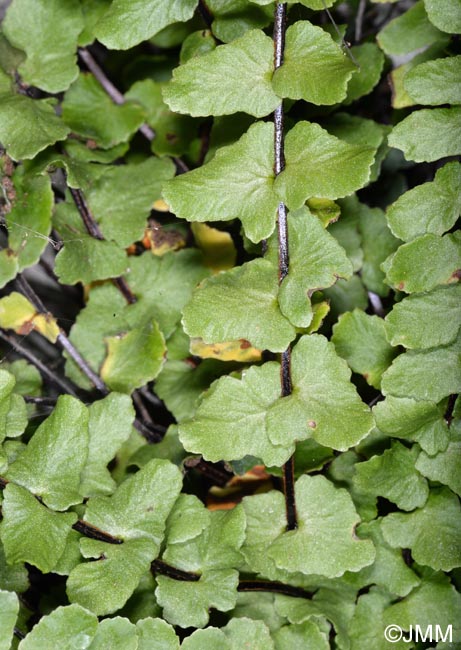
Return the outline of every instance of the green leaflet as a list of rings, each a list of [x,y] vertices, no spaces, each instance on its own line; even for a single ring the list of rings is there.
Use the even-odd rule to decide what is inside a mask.
[[[115,104],[105,92],[96,79],[90,73],[82,73],[66,93],[64,98],[62,115],[65,123],[76,133],[93,141],[102,148],[107,149],[127,140],[141,125],[145,118],[144,110],[140,105],[130,102],[120,105]]]
[[[391,55],[405,54],[429,45],[445,37],[429,20],[425,10],[423,0],[420,0],[407,11],[388,23],[378,34],[377,39],[380,46],[386,54]]]
[[[107,12],[112,0],[100,0],[96,3],[91,0],[81,0],[81,9],[83,14],[84,26],[84,30],[80,33],[78,41],[79,46],[83,46],[90,45],[95,40],[94,31],[95,27],[105,12]]]
[[[401,242],[393,236],[388,226],[384,212],[378,208],[370,208],[366,205],[358,202],[351,197],[341,201],[341,208],[355,213],[358,217],[357,227],[361,238],[361,250],[359,254],[363,254],[363,262],[361,266],[361,279],[368,290],[384,297],[388,295],[390,290],[385,280],[385,275],[381,267],[386,258],[396,250]]]
[[[409,450],[399,442],[394,442],[391,449],[385,450],[383,454],[374,456],[370,460],[355,465],[355,475],[353,480],[359,489],[369,492],[377,496],[381,496],[395,503],[402,510],[408,511],[423,507],[429,494],[427,482],[415,468],[415,462],[419,453],[416,445]]]
[[[213,17],[212,27],[212,31],[216,38],[226,43],[240,37],[249,30],[255,28],[263,28],[270,24],[273,18],[273,0],[268,0],[264,3],[271,6],[260,8],[255,6],[254,0],[208,0],[207,5]]]
[[[448,576],[427,572],[427,576],[424,582],[401,601],[391,605],[385,610],[383,620],[383,629],[390,624],[398,625],[404,630],[410,631],[413,625],[413,631],[418,624],[422,630],[426,630],[429,625],[435,630],[437,625],[443,634],[451,624],[452,628],[452,636],[455,648],[461,633],[459,622],[461,614],[461,597],[449,580]],[[439,643],[439,647],[444,647]]]
[[[416,162],[431,162],[445,157],[458,155],[461,151],[460,145],[461,135],[461,107],[425,109],[414,112],[395,126],[389,137],[389,145],[402,150],[407,160],[412,160]]]
[[[376,388],[380,387],[382,373],[389,367],[396,353],[389,344],[386,337],[386,330],[383,320],[377,316],[369,316],[360,310],[356,309],[352,312],[348,312],[342,315],[334,326],[332,340],[339,355],[346,360],[353,371],[362,374],[367,382]]]
[[[144,537],[128,540],[119,546],[84,538],[80,542],[80,549],[82,556],[91,560],[79,564],[71,571],[67,580],[66,590],[69,601],[80,604],[99,616],[111,614],[122,608],[138,586],[141,579],[149,570],[150,565],[157,552],[151,541]],[[118,589],[113,589],[116,584]]]
[[[310,477],[304,474],[295,484],[298,519],[298,528],[294,531],[284,532],[271,544],[267,552],[278,568],[286,571],[322,575],[332,578],[342,575],[346,570],[356,571],[373,562],[375,555],[374,545],[368,540],[360,541],[353,536],[353,530],[359,519],[349,496],[345,490],[338,490],[323,476]]]
[[[189,60],[186,64],[175,69],[172,81],[165,86],[163,94],[166,102],[174,112],[187,113],[193,116],[208,115],[226,115],[241,111],[258,117],[262,117],[273,111],[281,101],[272,88],[271,81],[273,66],[273,41],[260,30],[250,30],[242,37],[207,54]]]
[[[210,525],[210,514],[201,501],[194,495],[181,493],[175,503],[168,517],[166,524],[166,537],[169,544],[180,544],[196,538]]]
[[[242,222],[246,235],[255,243],[268,236],[274,231],[277,208],[280,200],[273,191],[274,172],[273,167],[274,148],[273,143],[273,125],[259,122],[250,127],[248,131],[235,143],[219,149],[212,160],[198,169],[179,176],[164,184],[163,195],[172,212],[177,216],[192,221],[226,221],[239,218]]]
[[[80,493],[85,497],[110,494],[115,490],[116,485],[107,468],[107,464],[113,459],[120,446],[127,440],[131,432],[131,427],[135,416],[135,412],[130,398],[126,395],[112,393],[103,399],[95,402],[89,408],[89,420],[88,424],[89,438],[88,458],[81,475]]]
[[[59,607],[46,616],[43,616],[26,638],[21,641],[19,645],[20,650],[47,650],[51,647],[57,646],[62,650],[85,650],[89,648],[98,626],[98,621],[95,615],[77,604],[64,607]]]
[[[440,237],[430,233],[417,238],[410,242],[403,245],[383,263],[382,267],[386,274],[386,279],[389,284],[399,290],[408,293],[428,291],[438,286],[458,282],[461,266],[461,240],[458,233],[450,234]]]
[[[393,513],[384,518],[381,525],[385,540],[393,547],[410,548],[415,561],[437,570],[449,571],[455,567],[461,566],[461,507],[458,498],[447,488],[436,488],[431,490],[426,506],[408,514],[398,513]],[[433,534],[437,529],[437,535]]]
[[[0,650],[10,650],[15,625],[19,608],[19,602],[16,594],[8,591],[0,590]]]
[[[452,33],[461,33],[461,9],[457,0],[446,0],[442,7],[437,0],[424,0],[425,9],[431,22],[439,29],[445,32]]]
[[[348,625],[348,635],[351,650],[360,650],[365,647],[371,647],[375,650],[386,650],[384,646],[388,645],[384,637],[383,632],[385,628],[383,621],[383,612],[385,608],[391,601],[391,597],[387,591],[374,587],[367,593],[359,596],[353,615]]]
[[[165,359],[166,348],[164,338],[155,320],[141,328],[136,328],[106,339],[107,355],[101,368],[101,377],[110,389],[130,394],[135,389],[145,385],[159,374]]]
[[[137,621],[138,646],[138,650],[179,650],[179,641],[172,626],[171,626],[163,620],[158,618],[146,618]]]
[[[201,454],[208,460],[215,462],[221,459],[234,460],[249,455],[259,458],[267,465],[282,465],[289,457],[294,449],[294,445],[283,447],[274,444],[269,440],[266,419],[267,409],[276,401],[280,393],[279,365],[273,361],[260,367],[252,366],[243,372],[241,380],[228,375],[216,381],[204,395],[192,420],[182,423],[179,427],[180,439],[187,451]]]
[[[89,650],[107,650],[110,648],[113,650],[137,650],[138,646],[138,638],[136,626],[125,618],[119,617],[102,620],[99,624]]]
[[[17,261],[17,272],[37,263],[39,258],[46,246],[51,228],[51,217],[53,205],[53,194],[49,177],[28,176],[21,167],[20,167],[16,170],[13,178],[16,196],[10,212],[4,217],[8,230],[8,248],[14,253],[14,257]]]
[[[449,431],[444,418],[445,404],[438,405],[429,401],[417,401],[406,397],[401,398],[388,395],[384,401],[380,402],[374,407],[373,412],[378,428],[389,436],[416,441],[428,454],[433,455],[446,449],[449,441]]]
[[[195,57],[204,55],[212,51],[217,47],[217,43],[210,30],[198,30],[188,35],[183,42],[180,53],[180,63],[183,64]]]
[[[327,635],[325,631],[321,631],[318,624],[312,620],[308,620],[298,625],[288,625],[284,626],[275,632],[273,636],[275,644],[275,650],[289,650],[296,647],[301,647],[305,650],[328,650],[330,646]]]
[[[180,491],[182,483],[179,470],[169,461],[153,459],[135,474],[126,479],[111,497],[99,496],[90,498],[83,520],[123,541],[120,545],[82,538],[80,544],[82,555],[87,558],[95,558],[96,561],[79,564],[71,571],[67,584],[67,592],[70,600],[82,604],[99,615],[111,613],[119,609],[124,605],[139,583],[141,576],[148,571],[151,562],[158,554],[164,531],[166,519]],[[118,590],[113,589],[113,583],[118,584]]]
[[[178,469],[167,460],[153,459],[140,470],[125,480],[110,497],[102,496],[92,497],[88,502],[84,520],[93,525],[124,541],[145,538],[152,543],[152,552],[156,553],[162,539],[166,519],[181,489],[182,478]]]
[[[385,327],[388,338],[392,346],[401,345],[410,349],[423,349],[435,347],[452,343],[456,338],[461,325],[461,284],[445,286],[426,293],[412,295],[395,304],[391,312],[386,316]]]
[[[270,408],[267,414],[268,433],[272,443],[285,445],[289,442],[313,437],[319,444],[344,451],[359,442],[372,429],[373,421],[369,408],[362,402],[350,381],[350,372],[345,362],[336,355],[333,344],[328,342],[322,335],[303,336],[292,350],[292,373],[293,393],[286,397],[281,397]]]
[[[251,648],[251,650],[274,650],[274,645],[268,628],[262,621],[245,618],[236,618],[230,620],[228,624],[222,628],[209,627],[204,630],[197,630],[184,640],[181,646],[181,650],[201,650],[206,647],[209,650],[239,650],[245,647]]]
[[[114,0],[107,11],[96,25],[95,34],[97,39],[110,49],[119,49],[126,50],[150,38],[172,23],[185,21],[191,18],[197,4],[197,0]]]
[[[389,207],[386,214],[389,225],[394,235],[405,241],[409,241],[423,234],[430,233],[441,235],[452,228],[458,217],[461,210],[461,165],[456,162],[449,162],[437,171],[433,181],[417,186],[400,196],[398,200]]]
[[[152,127],[155,132],[155,137],[151,144],[152,151],[159,156],[168,155],[180,155],[188,151],[191,143],[196,135],[197,121],[187,115],[182,115],[172,112],[162,98],[162,90],[165,85],[149,78],[135,83],[125,95],[126,99],[133,100],[142,105],[145,111],[147,124]]]
[[[22,593],[29,588],[29,579],[26,567],[21,563],[10,565],[7,562],[4,551],[3,545],[0,542],[0,589],[8,591],[15,591],[18,593]],[[6,649],[9,650],[9,645]]]
[[[345,104],[349,104],[361,97],[370,93],[380,80],[385,61],[385,57],[376,44],[367,42],[351,48],[351,53],[360,66],[353,75],[348,84]]]
[[[382,391],[384,395],[392,395],[400,397],[410,397],[417,400],[425,400],[437,403],[446,396],[460,392],[461,388],[461,375],[460,336],[456,341],[449,346],[420,351],[409,351],[397,357],[389,368],[384,374],[382,380]]]
[[[0,140],[10,156],[15,160],[35,158],[36,154],[57,141],[64,140],[71,130],[55,115],[54,106],[54,101],[50,99],[35,100],[22,95],[16,95],[1,93],[0,98]]]
[[[294,99],[301,99],[319,105],[325,104],[329,105],[337,103],[344,99],[346,95],[347,84],[356,68],[351,60],[322,28],[313,25],[307,21],[300,21],[289,27],[286,33],[286,42],[283,64],[273,75],[273,87],[279,96]]]
[[[180,438],[187,450],[202,454],[206,459],[214,461],[219,459],[236,460],[248,455],[260,457],[266,465],[279,465],[292,453],[295,441],[312,437],[322,445],[344,450],[356,443],[368,433],[372,425],[372,419],[368,408],[361,401],[349,380],[350,374],[345,363],[335,354],[333,346],[319,335],[304,336],[294,348],[292,359],[293,394],[287,397],[279,398],[278,364],[271,362],[259,367],[252,367],[242,373],[242,378],[224,377],[215,382],[203,397],[192,420],[182,423],[179,429]]]
[[[461,84],[458,73],[461,63],[461,56],[455,56],[447,58],[424,62],[411,69],[404,77],[404,86],[411,99],[417,103],[425,105],[456,104],[461,104]]]
[[[130,258],[130,272],[128,280],[131,289],[137,298],[137,302],[129,306],[119,291],[112,285],[95,286],[91,291],[87,305],[79,314],[70,334],[70,339],[97,372],[106,355],[106,348],[103,339],[127,331],[144,327],[151,323],[153,313],[165,338],[173,332],[180,318],[182,308],[190,298],[193,287],[209,273],[201,263],[201,255],[195,250],[190,249],[174,253],[170,253],[160,258],[147,253],[140,256]],[[88,386],[88,380],[84,378],[72,362],[68,361],[66,371],[79,385]],[[110,319],[104,318],[108,314],[112,314]]]
[[[352,274],[352,264],[347,258],[345,251],[323,227],[320,221],[310,213],[308,209],[304,208],[295,213],[291,213],[288,220],[290,248],[290,266],[288,275],[283,281],[279,290],[278,298],[282,312],[296,327],[307,327],[312,321],[312,309],[309,298],[315,290],[322,289],[330,286],[336,282],[338,278],[349,278]],[[274,251],[273,257],[277,256],[275,238],[270,244],[270,251]]]
[[[172,359],[167,361],[155,383],[155,392],[165,403],[168,409],[174,416],[177,422],[193,417],[196,409],[199,396],[206,390],[215,379],[229,372],[229,363],[214,359],[203,360],[196,368],[186,361]]]
[[[458,437],[454,436],[445,451],[440,452],[434,456],[429,456],[424,450],[419,456],[416,463],[416,467],[421,474],[432,481],[436,481],[449,487],[452,491],[461,496],[461,474],[460,470],[461,446],[461,442]]]
[[[91,186],[86,193],[88,204],[106,239],[113,240],[120,246],[124,247],[142,238],[146,225],[146,220],[150,213],[154,201],[160,198],[160,192],[163,183],[174,175],[174,164],[168,159],[162,159],[151,157],[140,163],[108,167]],[[131,219],[125,218],[128,212]],[[123,187],[124,191],[119,190]]]
[[[0,252],[0,286],[3,287],[9,282],[17,276],[18,270],[18,262],[17,257],[13,254],[7,249],[2,249]]]
[[[286,167],[274,182],[274,187],[281,199],[285,201],[290,209],[299,209],[307,198],[316,197],[335,199],[346,196],[365,185],[369,178],[370,170],[376,151],[369,146],[349,144],[329,134],[316,123],[298,122],[294,128],[289,131],[286,138]]]
[[[74,236],[70,235],[68,240],[64,240],[65,245],[59,252],[55,264],[55,272],[62,283],[70,285],[78,283],[88,284],[94,281],[118,277],[127,271],[128,261],[126,254],[115,242],[96,239],[89,235],[83,233],[76,236],[74,232]]]
[[[23,486],[42,499],[47,506],[55,510],[65,510],[71,505],[80,503],[82,499],[79,493],[80,475],[85,464],[88,451],[88,411],[80,401],[70,396],[60,396],[52,414],[39,426],[22,454],[8,467],[7,478]],[[45,455],[43,449],[47,450]]]
[[[417,575],[405,562],[400,548],[393,548],[386,543],[383,537],[380,525],[380,519],[378,519],[360,524],[357,530],[359,537],[373,540],[376,550],[376,557],[375,562],[371,565],[362,569],[358,575],[362,579],[360,583],[366,585],[371,584],[375,584],[386,591],[401,597],[407,596],[414,588],[420,584],[420,580]]]
[[[77,39],[84,25],[78,0],[67,0],[63,3],[59,0],[14,0],[8,10],[3,25],[4,33],[12,45],[25,51],[27,58],[17,69],[26,83],[37,86],[51,93],[66,90],[78,74],[76,51]]]
[[[337,487],[347,487],[358,513],[365,521],[369,521],[377,516],[376,497],[370,493],[358,488],[353,480],[355,472],[355,465],[359,462],[360,458],[355,451],[350,450],[333,459],[327,471],[327,476],[334,482]],[[372,431],[369,437],[372,437],[376,432]],[[368,437],[363,441],[364,446]]]
[[[295,337],[295,329],[282,313],[277,301],[278,283],[276,267],[266,259],[256,259],[243,265],[205,280],[194,292],[191,300],[184,309],[183,316],[184,329],[190,337],[200,337],[207,343],[217,343],[241,339],[249,341],[253,347],[280,352],[284,350]]]
[[[16,380],[13,374],[0,368],[0,443],[7,437],[15,437],[21,435],[27,426],[27,416],[25,403],[21,396],[15,393]]]
[[[200,574],[200,580],[192,582],[174,580],[165,576],[157,576],[156,598],[163,609],[164,616],[170,623],[186,627],[192,626],[203,627],[207,624],[209,617],[209,608],[214,607],[221,611],[228,611],[235,606],[237,592],[238,574],[235,568],[241,564],[242,557],[239,551],[245,537],[245,515],[242,507],[237,507],[227,512],[214,511],[209,514],[209,522],[200,535],[183,543],[179,542],[173,543],[168,535],[166,542],[167,547],[162,559],[183,570],[194,572]]]
[[[77,520],[77,514],[55,512],[42,505],[32,494],[22,487],[10,482],[4,490],[4,497],[2,505],[3,519],[0,528],[0,535],[2,540],[7,561],[11,564],[26,562],[35,566],[45,574],[53,570],[65,550],[66,540],[71,531],[71,527]]]
[[[375,149],[375,158],[370,170],[369,183],[374,182],[378,177],[380,173],[381,165],[388,151],[386,135],[390,131],[389,127],[379,124],[372,120],[350,115],[351,114],[340,112],[332,116],[325,125],[330,134],[350,144],[357,145]]]

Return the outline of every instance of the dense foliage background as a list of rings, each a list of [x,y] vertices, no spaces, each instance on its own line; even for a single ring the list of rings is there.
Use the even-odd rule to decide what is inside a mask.
[[[458,395],[461,385],[461,236],[457,228],[461,203],[460,0],[347,0],[303,0],[282,5],[266,0],[16,0],[1,4],[0,65],[1,218],[0,237],[0,490],[0,649],[233,650],[461,648],[461,430]],[[387,626],[451,629],[451,639],[386,641]]]

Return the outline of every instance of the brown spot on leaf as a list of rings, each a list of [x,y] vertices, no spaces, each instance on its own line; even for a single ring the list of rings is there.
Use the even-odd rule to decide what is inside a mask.
[[[405,287],[405,283],[404,282],[400,282],[397,286],[397,288],[399,291],[403,291]]]
[[[315,429],[317,427],[317,423],[315,421],[311,420],[312,421],[308,421],[308,426],[313,429]]]
[[[173,143],[177,142],[178,138],[178,137],[176,134],[172,133],[166,133],[166,140],[171,143]]]
[[[240,339],[240,348],[243,349],[247,349],[251,347],[251,343],[247,340],[243,339]]]
[[[21,324],[21,326],[15,331],[20,335],[21,335],[25,336],[31,333],[34,329],[34,324],[32,320],[28,320]]]
[[[98,145],[94,139],[89,139],[86,141],[86,145],[88,149],[92,150],[96,149]]]
[[[461,269],[457,269],[451,276],[451,280],[452,279],[456,281],[461,279]]]

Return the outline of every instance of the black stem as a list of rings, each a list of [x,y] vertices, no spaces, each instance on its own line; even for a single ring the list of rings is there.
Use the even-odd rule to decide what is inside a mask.
[[[208,28],[209,29],[211,29],[212,24],[213,20],[213,17],[209,9],[204,1],[205,0],[199,0],[198,9],[199,12],[202,17]]]
[[[80,353],[70,341],[65,333],[61,330],[57,338],[59,344],[68,354],[73,360],[79,368],[93,384],[98,391],[105,395],[109,394],[109,390],[105,383],[98,374],[94,372],[87,362]]]
[[[123,543],[123,540],[119,539],[100,529],[82,520],[78,520],[72,527],[76,531],[89,538],[107,543],[112,544],[118,545]]]
[[[89,209],[84,196],[82,190],[68,186],[68,188],[82,220],[88,233],[93,237],[100,240],[104,240],[104,237],[97,223],[91,213]]]
[[[193,469],[199,472],[208,478],[216,485],[224,488],[234,475],[226,470],[224,467],[220,467],[216,465],[206,461],[202,458],[189,458],[184,461],[184,467],[187,469]]]
[[[159,559],[155,559],[151,564],[151,570],[153,574],[158,574],[163,575],[176,580],[188,582],[196,582],[200,580],[200,575],[190,572],[181,570],[170,565],[166,563]]]
[[[26,403],[48,406],[54,406],[58,398],[56,397],[46,397],[48,396],[43,397],[27,395],[23,395],[23,398]]]
[[[261,591],[277,593],[299,598],[311,599],[314,594],[299,587],[284,584],[279,582],[266,580],[243,580],[245,579],[239,581],[238,588],[237,588],[239,592],[252,591]]]
[[[51,371],[49,367],[45,364],[29,350],[23,346],[15,336],[7,334],[0,329],[0,338],[6,342],[19,354],[26,359],[36,367],[44,378],[55,385],[58,389],[77,398],[77,394],[74,388],[66,381]]]
[[[279,285],[283,282],[289,271],[289,253],[287,212],[285,204],[281,202],[278,207],[277,216]],[[283,467],[283,482],[286,508],[287,530],[293,530],[297,528],[297,519],[295,497],[294,461],[291,457]],[[283,65],[287,11],[286,3],[277,2],[275,9],[275,15],[273,36],[274,46],[274,69],[276,70]],[[275,176],[279,175],[285,167],[284,146],[284,111],[283,102],[274,110],[274,170]],[[281,356],[281,393],[282,397],[292,394],[291,371],[291,346]]]
[[[447,423],[447,426],[450,428],[453,418],[453,414],[457,398],[458,398],[458,394],[453,394],[449,396],[448,401],[447,408],[444,415],[444,418]]]
[[[166,432],[166,428],[160,425],[154,424],[147,424],[136,418],[133,424],[134,428],[150,443],[153,444],[161,442]]]
[[[19,639],[21,640],[25,638],[26,635],[20,630],[16,627],[14,627],[14,636]]]

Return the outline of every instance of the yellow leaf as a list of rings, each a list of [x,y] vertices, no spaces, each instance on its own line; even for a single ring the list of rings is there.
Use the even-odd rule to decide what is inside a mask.
[[[220,271],[230,269],[234,267],[236,260],[237,253],[231,236],[229,233],[215,229],[204,223],[197,222],[190,225],[198,248],[202,250],[204,257],[204,264],[216,273]]]
[[[307,201],[307,205],[311,213],[317,217],[322,223],[325,228],[331,223],[337,221],[340,215],[341,210],[339,205],[333,201],[328,199],[318,198],[313,197]]]
[[[153,209],[159,212],[167,212],[171,211],[167,203],[162,199],[159,199],[153,202]]]
[[[58,336],[60,332],[60,329],[55,319],[49,314],[37,314],[33,320],[34,329],[35,329],[52,343],[55,343]]]
[[[312,333],[317,331],[321,326],[325,317],[329,313],[330,309],[329,302],[325,301],[320,302],[312,304],[313,313],[313,317],[311,322],[307,330],[308,333]]]
[[[152,219],[150,221],[150,227],[146,231],[143,243],[146,248],[150,248],[153,254],[157,256],[162,256],[167,253],[173,251],[186,247],[186,240],[182,233],[177,230],[171,229],[166,229],[158,222]]]
[[[249,342],[243,339],[227,342],[212,344],[207,344],[200,338],[192,338],[190,345],[190,352],[195,356],[203,358],[212,358],[224,361],[250,362],[259,361],[261,358],[261,351],[251,346]]]
[[[392,106],[396,109],[406,108],[415,105],[415,103],[408,94],[404,86],[403,80],[406,74],[413,66],[408,64],[404,64],[392,71],[390,76],[392,91]]]
[[[12,329],[17,333],[21,335],[26,335],[34,329],[54,344],[60,331],[58,324],[51,314],[41,314],[37,313],[33,305],[21,294],[17,292],[13,292],[0,300],[0,327],[7,329]]]

